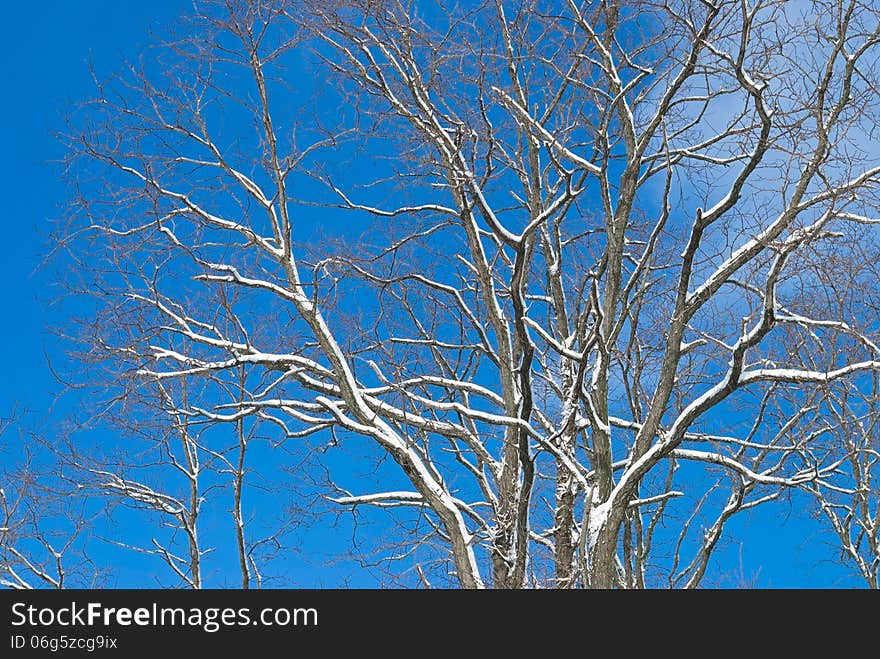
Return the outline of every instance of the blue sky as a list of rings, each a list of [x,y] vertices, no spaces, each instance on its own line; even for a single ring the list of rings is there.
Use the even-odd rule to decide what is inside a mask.
[[[56,347],[48,329],[60,320],[47,306],[51,296],[45,271],[35,271],[48,250],[48,220],[62,215],[66,191],[58,176],[58,161],[65,153],[54,133],[63,129],[63,108],[88,97],[93,89],[89,69],[90,59],[98,71],[111,71],[122,56],[136,54],[138,44],[147,41],[149,26],[173,20],[189,4],[183,0],[163,0],[148,3],[105,0],[83,0],[77,3],[49,0],[38,5],[12,3],[4,6],[2,65],[5,102],[0,107],[0,117],[4,126],[4,156],[1,161],[7,248],[0,264],[4,285],[4,310],[9,314],[0,327],[0,399],[4,415],[13,403],[36,411],[47,408],[57,387],[46,364],[45,352],[52,353]]]
[[[192,5],[186,0],[157,0],[153,2],[121,2],[113,0],[48,1],[37,6],[19,2],[4,7],[2,65],[6,102],[0,105],[0,119],[6,127],[0,177],[3,189],[7,249],[0,261],[4,317],[0,323],[0,418],[8,417],[12,410],[25,413],[22,426],[50,436],[64,423],[64,414],[75,413],[79,405],[75,391],[58,398],[62,388],[49,365],[63,359],[65,346],[57,337],[54,330],[65,327],[78,306],[52,304],[60,292],[54,281],[55,264],[41,266],[52,245],[50,235],[53,221],[64,216],[67,190],[60,175],[64,148],[55,134],[65,129],[65,110],[95,94],[90,65],[101,76],[115,72],[125,58],[137,59],[139,49],[151,42],[151,30],[160,33]],[[357,566],[343,560],[328,569],[320,566],[327,553],[341,552],[350,535],[343,519],[341,531],[328,522],[297,538],[300,550],[285,566],[291,585],[316,587],[340,585],[341,580],[359,586],[375,585],[375,580]],[[109,585],[128,586],[155,584],[148,570],[168,570],[163,566],[127,552],[114,552],[116,574]],[[0,461],[18,453],[13,445],[25,436],[11,431],[0,440]],[[113,517],[124,526],[136,522],[138,516],[117,512]],[[89,551],[100,557],[101,546],[92,541]]]
[[[123,58],[136,56],[139,46],[149,41],[149,27],[168,25],[190,5],[186,0],[157,0],[153,2],[122,2],[110,0],[81,0],[77,2],[46,0],[38,6],[15,2],[4,7],[2,65],[5,102],[0,107],[5,136],[0,178],[3,188],[6,249],[0,263],[4,317],[0,323],[0,417],[16,407],[30,411],[32,423],[51,434],[52,426],[48,413],[60,388],[47,363],[47,356],[58,358],[62,347],[50,331],[68,320],[50,304],[53,297],[51,270],[38,268],[51,246],[49,239],[50,220],[63,214],[66,190],[58,174],[64,151],[54,133],[63,129],[63,110],[70,104],[88,98],[93,89],[89,68],[90,60],[100,74],[112,71]],[[811,548],[818,527],[810,522],[785,522],[778,507],[770,507],[768,514],[744,516],[730,525],[730,536],[739,536],[743,543],[731,545],[722,554],[732,573],[741,573],[744,579],[762,587],[858,585],[845,578],[841,568],[827,561],[828,551]],[[297,585],[337,585],[336,578],[352,576],[355,585],[372,585],[371,578],[348,563],[318,570],[304,566],[297,576]],[[304,553],[315,561],[324,549],[347,539],[345,534],[323,526],[304,539]],[[75,397],[65,401],[75,406]]]

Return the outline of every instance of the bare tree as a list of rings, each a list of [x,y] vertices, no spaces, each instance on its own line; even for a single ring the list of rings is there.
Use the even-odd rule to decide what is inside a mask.
[[[742,512],[792,497],[815,502],[853,565],[876,588],[878,553],[876,384],[880,361],[876,299],[859,291],[875,286],[880,154],[868,144],[878,128],[878,17],[874,3],[851,0],[602,2],[495,0],[453,6],[439,1],[202,2],[186,34],[118,78],[99,84],[100,94],[75,117],[70,165],[79,201],[64,243],[95,278],[88,288],[106,302],[92,336],[91,356],[112,368],[117,406],[138,396],[157,402],[180,447],[169,462],[188,483],[183,496],[168,497],[152,485],[103,471],[103,490],[165,512],[187,539],[183,555],[154,547],[187,585],[200,586],[199,506],[216,491],[232,491],[234,527],[242,529],[250,427],[266,427],[268,442],[318,456],[333,483],[326,496],[357,514],[377,508],[399,523],[399,536],[380,538],[400,582],[478,587],[698,587],[704,582],[729,521]],[[375,490],[331,456],[366,439],[375,462]],[[242,586],[252,575],[246,535],[235,531]],[[202,491],[198,477],[207,458],[221,478]]]
[[[824,487],[814,484],[808,489],[815,496],[822,514],[827,519],[838,538],[841,554],[855,565],[869,587],[876,589],[880,586],[880,493],[876,479],[880,449],[877,432],[877,384],[876,377],[873,386],[863,393],[850,387],[841,387],[828,401],[829,414],[834,420],[836,428],[832,436],[832,441],[845,448],[849,463],[834,485]],[[865,400],[865,394],[871,398]]]
[[[216,573],[216,568],[204,568],[205,557],[219,550],[233,555],[237,570],[223,574],[221,583],[246,589],[263,585],[262,563],[283,547],[283,536],[290,525],[267,513],[254,530],[249,527],[254,518],[246,510],[247,492],[261,489],[261,477],[270,473],[250,477],[249,450],[252,442],[261,440],[258,422],[249,421],[244,414],[221,415],[207,423],[193,417],[189,405],[203,399],[205,383],[196,390],[187,379],[179,382],[157,382],[151,387],[139,388],[131,382],[118,382],[122,391],[115,396],[116,404],[103,410],[70,435],[81,435],[104,426],[125,429],[122,441],[112,443],[109,449],[93,444],[70,443],[60,450],[64,480],[74,483],[80,500],[101,500],[104,523],[92,526],[101,529],[101,539],[119,548],[148,557],[157,557],[168,572],[154,575],[157,584],[202,589],[207,574]],[[246,390],[245,370],[239,369],[238,380],[206,379],[235,405],[241,406]],[[133,516],[145,522],[142,533],[124,527],[108,533],[107,526],[119,526],[119,519]],[[222,531],[203,535],[204,519]]]
[[[0,586],[13,589],[94,587],[102,582],[102,572],[89,558],[85,540],[93,520],[85,502],[64,479],[51,459],[51,453],[39,450],[46,443],[37,437],[17,435],[16,430],[20,430],[24,413],[14,413],[10,418],[0,419],[0,456],[2,463],[0,470]]]

